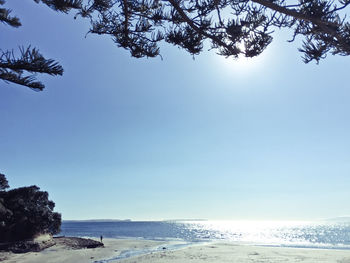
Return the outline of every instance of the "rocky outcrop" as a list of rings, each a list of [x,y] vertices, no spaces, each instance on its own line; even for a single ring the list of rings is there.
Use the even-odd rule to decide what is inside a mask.
[[[73,249],[92,248],[101,247],[105,246],[101,242],[90,239],[74,237],[55,237],[54,239],[57,245],[61,245],[67,248]]]
[[[18,241],[14,242],[0,243],[0,251],[6,251],[16,253],[38,252],[50,247],[56,245],[62,246],[68,249],[76,249],[89,248],[104,247],[103,243],[90,239],[74,237],[54,237],[54,239],[51,235],[45,234],[47,235],[41,235],[32,240]]]
[[[9,251],[15,253],[17,253],[38,252],[43,250],[54,245],[55,245],[55,241],[53,240],[52,236],[48,235],[44,235],[38,237],[33,240],[29,240],[19,241],[14,242],[0,243],[0,250],[5,251]]]

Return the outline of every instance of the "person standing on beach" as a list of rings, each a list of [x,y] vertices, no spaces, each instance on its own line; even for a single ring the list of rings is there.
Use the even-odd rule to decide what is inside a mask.
[[[103,237],[101,234],[100,239],[100,240],[102,244]]]

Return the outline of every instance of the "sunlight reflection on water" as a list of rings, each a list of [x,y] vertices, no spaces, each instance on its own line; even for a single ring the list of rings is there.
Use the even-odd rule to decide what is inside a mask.
[[[67,221],[62,223],[62,231],[59,235],[65,235],[95,237],[102,235],[107,238],[135,238],[155,240],[182,240],[188,242],[225,241],[236,242],[242,244],[252,244],[270,246],[304,247],[350,249],[350,223],[311,222],[303,221],[144,221],[118,222],[120,221],[106,222],[88,222],[84,221],[72,222]]]
[[[230,241],[244,243],[266,245],[293,246],[298,247],[325,247],[350,248],[350,228],[349,224],[334,224],[316,223],[304,221],[203,221],[201,222],[183,222],[189,229],[193,233],[197,233],[198,238],[204,238]]]

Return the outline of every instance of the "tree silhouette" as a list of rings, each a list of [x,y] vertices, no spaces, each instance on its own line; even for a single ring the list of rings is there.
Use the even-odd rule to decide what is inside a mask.
[[[183,48],[192,54],[199,54],[203,49],[203,42],[208,39],[211,43],[211,48],[216,50],[219,55],[236,58],[240,55],[251,57],[259,55],[272,42],[272,33],[279,28],[288,28],[293,32],[290,41],[294,41],[300,34],[304,39],[302,46],[299,50],[303,53],[304,63],[314,60],[318,63],[329,51],[333,54],[350,55],[350,25],[345,16],[340,15],[350,3],[350,0],[329,1],[323,0],[302,0],[296,1],[274,0],[121,0],[96,0],[87,5],[82,7],[78,14],[84,17],[89,17],[91,22],[90,33],[111,35],[118,46],[128,49],[133,57],[153,57],[159,55],[158,43],[163,40],[167,42]]]
[[[36,91],[40,91],[45,88],[44,84],[37,80],[36,75],[38,74],[45,73],[51,75],[63,75],[63,67],[52,59],[47,59],[35,48],[31,48],[30,46],[26,48],[22,47],[20,49],[20,57],[16,56],[13,50],[0,50],[0,78],[6,82],[10,82],[29,87],[30,88]],[[42,2],[54,10],[64,12],[66,13],[73,8],[79,9],[81,5],[80,1],[68,0],[43,0]],[[15,16],[11,16],[11,10],[6,8],[0,8],[0,20],[3,24],[11,26],[16,28],[22,26],[19,18]],[[5,0],[0,0],[0,6],[5,5]],[[38,3],[42,1],[39,0],[33,0]]]
[[[0,191],[2,190],[6,190],[4,189],[9,188],[8,182],[5,176],[5,175],[0,173]]]
[[[67,12],[73,8],[77,11],[75,18],[79,16],[89,19],[91,26],[89,33],[104,35],[110,35],[117,46],[129,50],[133,57],[154,57],[160,55],[159,42],[164,41],[184,49],[193,55],[201,54],[205,41],[209,41],[212,47],[219,55],[236,58],[239,56],[254,57],[262,53],[273,40],[272,34],[276,29],[287,28],[291,31],[290,43],[300,36],[303,40],[299,50],[302,54],[304,63],[312,61],[318,62],[329,54],[346,56],[350,55],[350,24],[345,14],[346,8],[350,5],[350,0],[296,0],[292,1],[280,0],[85,0],[33,0],[38,3],[42,2],[56,11]],[[43,85],[35,82],[33,75],[27,78],[22,76],[23,71],[45,73],[56,75],[62,74],[63,70],[55,61],[44,59],[36,50],[22,49],[20,61],[28,54],[36,53],[27,60],[28,64],[39,55],[42,71],[36,71],[32,68],[7,68],[6,65],[16,62],[11,52],[4,52],[0,65],[1,74],[0,78],[37,89],[42,91]],[[19,19],[10,15],[10,10],[0,9],[0,21],[15,27],[20,25]],[[0,0],[0,4],[4,4],[4,0]]]
[[[56,234],[60,232],[61,216],[58,212],[53,212],[55,206],[55,202],[48,200],[48,193],[44,191],[40,191],[40,188],[34,185],[32,186],[16,188],[6,191],[4,189],[9,187],[7,181],[4,175],[0,173],[0,186],[6,186],[1,188],[0,189],[0,242],[15,241],[33,238],[35,235],[45,233]]]
[[[29,47],[26,49],[20,47],[21,56],[18,58],[15,56],[13,51],[6,51],[1,53],[0,60],[0,78],[8,82],[12,82],[17,84],[26,86],[34,90],[39,91],[43,90],[45,86],[39,81],[36,81],[36,77],[35,73],[45,73],[51,75],[63,75],[63,68],[58,63],[51,59],[47,59],[42,56],[37,49]],[[32,75],[24,75],[25,71]]]

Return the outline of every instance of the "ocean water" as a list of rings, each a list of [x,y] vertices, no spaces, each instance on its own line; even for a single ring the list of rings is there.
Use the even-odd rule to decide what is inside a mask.
[[[93,237],[100,237],[100,235],[107,238],[132,238],[154,240],[175,240],[189,242],[228,241],[243,244],[250,244],[268,246],[301,247],[308,248],[343,249],[350,249],[350,222],[320,222],[272,221],[268,222],[264,221],[146,221],[144,222],[138,221],[63,221],[61,235],[70,236]]]

